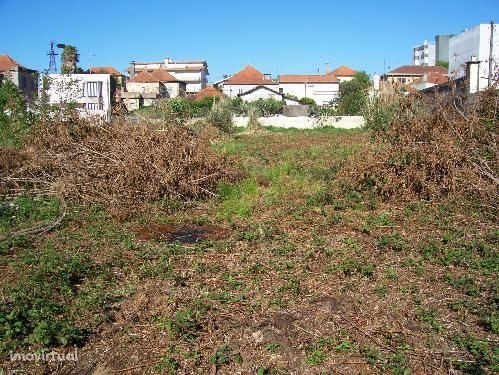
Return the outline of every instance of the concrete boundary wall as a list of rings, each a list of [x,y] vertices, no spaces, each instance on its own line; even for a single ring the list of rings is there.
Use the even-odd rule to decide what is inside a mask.
[[[362,116],[344,116],[324,117],[316,118],[300,116],[298,117],[273,116],[269,117],[260,117],[258,120],[262,126],[269,126],[283,128],[312,129],[323,127],[331,127],[345,129],[362,128],[366,122]],[[234,125],[237,127],[246,127],[250,117],[242,116],[234,116]]]

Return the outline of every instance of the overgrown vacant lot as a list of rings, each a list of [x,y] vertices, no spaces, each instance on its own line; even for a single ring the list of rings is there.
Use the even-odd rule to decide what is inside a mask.
[[[359,193],[337,178],[344,162],[369,145],[369,134],[357,131],[318,130],[312,131],[271,131],[225,136],[213,144],[216,151],[234,158],[244,177],[236,183],[221,184],[210,199],[185,203],[165,200],[121,223],[96,206],[88,208],[67,204],[67,214],[58,228],[32,240],[24,239],[0,241],[1,260],[2,308],[0,318],[2,360],[5,373],[24,368],[26,373],[93,374],[129,373],[204,374],[324,374],[493,373],[498,371],[498,234],[496,219],[468,200],[420,201],[383,203],[371,193]],[[63,208],[57,199],[20,197],[12,203],[0,205],[0,234],[56,218]],[[36,364],[9,361],[9,351],[64,347],[71,350],[77,344],[79,362]],[[186,236],[205,230],[211,239],[195,243],[169,243],[164,232],[187,227]]]

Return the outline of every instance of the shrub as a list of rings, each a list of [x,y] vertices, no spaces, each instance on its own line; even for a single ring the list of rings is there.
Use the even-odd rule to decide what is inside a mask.
[[[0,146],[19,146],[31,123],[31,117],[26,108],[26,102],[15,85],[9,81],[0,81]]]
[[[176,199],[190,199],[204,196],[215,190],[220,180],[231,179],[237,175],[228,169],[225,157],[217,155],[210,147],[209,131],[202,131],[198,134],[186,127],[145,123],[138,126],[117,122],[104,126],[96,122],[81,119],[74,122],[40,123],[34,125],[27,141],[28,148],[22,151],[23,162],[21,167],[12,163],[8,154],[12,152],[4,149],[0,161],[10,163],[10,168],[0,166],[0,193],[35,188],[39,191],[51,192],[80,203],[96,203],[113,209],[115,213],[127,213],[138,209],[138,204],[167,198]]]
[[[358,72],[354,75],[353,80],[341,82],[339,87],[340,95],[337,101],[337,110],[339,115],[359,115],[361,112],[367,100],[367,93],[370,83],[369,76],[364,72]]]
[[[230,101],[222,100],[213,105],[212,109],[208,112],[207,119],[208,123],[212,125],[221,131],[227,133],[231,132],[233,129],[233,114],[232,107]]]
[[[252,105],[259,109],[260,113],[264,116],[268,116],[275,115],[282,113],[283,104],[282,101],[272,98],[268,98],[266,99],[258,99],[258,100],[251,103],[251,105]]]
[[[306,97],[304,97],[299,100],[300,104],[305,105],[313,106],[317,106],[317,105],[314,99]]]
[[[373,135],[377,143],[368,150],[362,153],[341,172],[360,190],[370,189],[386,200],[395,197],[407,199],[436,199],[464,194],[479,197],[491,207],[497,207],[496,197],[499,178],[494,166],[498,166],[497,143],[497,120],[499,116],[496,103],[499,97],[499,91],[492,89],[479,93],[471,98],[456,92],[439,96],[423,97],[413,97],[401,101],[401,107],[388,125],[374,126]]]
[[[208,96],[198,100],[190,100],[191,114],[192,117],[202,117],[207,116],[209,112],[215,104],[220,101],[220,97],[216,96]]]

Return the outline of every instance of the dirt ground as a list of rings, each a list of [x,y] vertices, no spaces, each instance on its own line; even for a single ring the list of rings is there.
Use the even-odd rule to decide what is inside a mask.
[[[106,289],[106,298],[100,299],[89,293],[82,306],[67,302],[73,324],[87,328],[88,335],[77,344],[78,362],[42,363],[12,362],[7,351],[1,358],[4,374],[212,374],[484,374],[498,372],[498,223],[471,203],[453,200],[443,201],[382,202],[370,193],[358,193],[337,177],[345,161],[370,144],[368,135],[360,131],[268,131],[227,136],[212,144],[215,149],[234,158],[246,177],[236,183],[222,185],[211,199],[186,203],[162,202],[126,222],[118,222],[103,211],[73,207],[61,227],[27,244],[10,246],[3,253],[1,278],[3,285],[21,283],[36,266],[35,260],[21,262],[23,255],[51,247],[59,254],[82,255],[100,272],[83,277],[77,288],[92,283]],[[28,353],[29,345],[16,350]],[[55,350],[74,350],[70,345]]]

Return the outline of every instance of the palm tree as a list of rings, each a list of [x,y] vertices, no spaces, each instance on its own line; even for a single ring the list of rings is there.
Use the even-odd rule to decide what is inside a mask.
[[[79,55],[78,51],[76,47],[71,45],[65,45],[64,49],[61,55],[61,73],[65,74],[76,73],[77,69],[77,64],[79,61]]]

